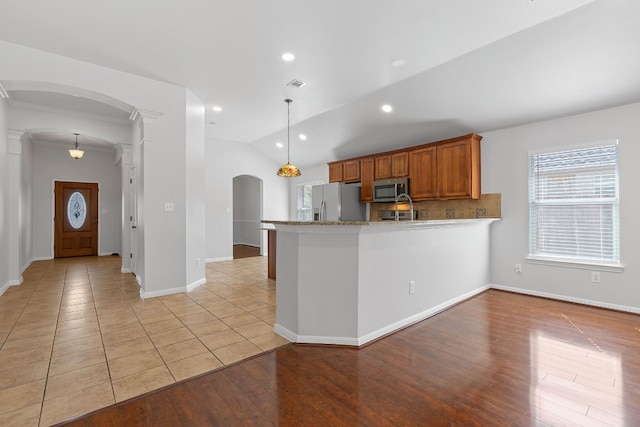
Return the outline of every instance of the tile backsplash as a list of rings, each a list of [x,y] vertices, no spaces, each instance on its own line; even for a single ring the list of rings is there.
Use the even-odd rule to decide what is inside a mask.
[[[414,211],[418,211],[418,220],[462,219],[483,218],[501,218],[501,193],[493,193],[491,194],[482,194],[480,199],[442,200],[426,201],[414,202]],[[371,221],[376,221],[380,220],[379,210],[395,210],[395,203],[371,203],[370,209],[371,215]],[[408,204],[403,203],[399,204],[400,209],[409,209]]]

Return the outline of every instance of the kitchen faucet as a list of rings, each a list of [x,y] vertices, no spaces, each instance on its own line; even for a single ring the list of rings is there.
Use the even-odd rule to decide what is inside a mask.
[[[401,198],[406,198],[409,203],[410,207],[410,220],[413,221],[414,219],[414,211],[413,204],[412,200],[409,195],[405,193],[400,193],[395,199],[395,221],[399,221],[399,218],[398,203]]]

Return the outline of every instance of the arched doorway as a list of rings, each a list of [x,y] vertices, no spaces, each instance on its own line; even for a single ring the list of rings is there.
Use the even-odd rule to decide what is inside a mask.
[[[241,258],[251,256],[259,256],[263,254],[264,242],[263,232],[260,230],[262,215],[263,199],[262,201],[263,189],[263,183],[262,179],[249,175],[240,175],[233,178],[233,248],[234,258]]]

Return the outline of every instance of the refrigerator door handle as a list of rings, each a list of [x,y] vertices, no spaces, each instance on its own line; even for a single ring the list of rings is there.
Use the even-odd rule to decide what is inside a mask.
[[[324,200],[321,201],[320,210],[320,221],[326,221],[326,201]]]

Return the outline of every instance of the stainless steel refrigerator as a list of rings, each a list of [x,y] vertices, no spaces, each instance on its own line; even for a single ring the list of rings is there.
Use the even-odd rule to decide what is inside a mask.
[[[351,184],[337,183],[330,183],[328,184],[316,185],[312,187],[312,197],[313,221],[362,221],[366,220],[366,205],[360,201],[360,186]]]

